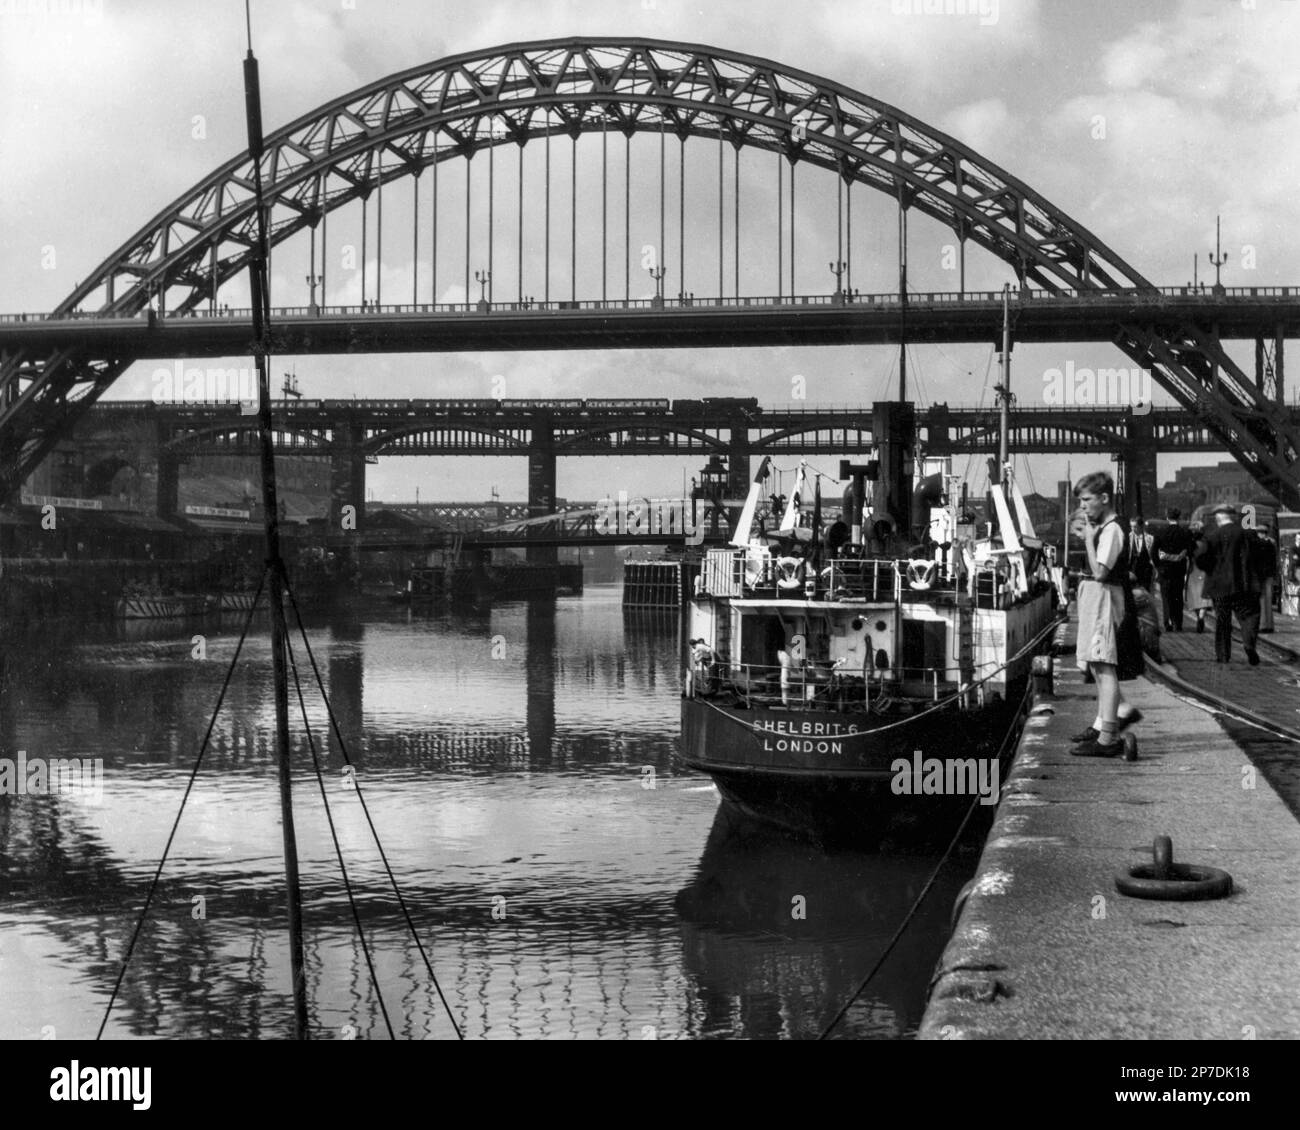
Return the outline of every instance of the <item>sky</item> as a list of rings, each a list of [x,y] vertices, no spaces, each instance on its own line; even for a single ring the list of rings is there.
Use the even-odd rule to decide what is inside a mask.
[[[1033,187],[1160,286],[1186,283],[1198,253],[1202,280],[1222,215],[1225,285],[1300,284],[1296,190],[1300,161],[1300,0],[1101,0],[1087,4],[1025,0],[854,0],[796,5],[766,0],[683,3],[676,0],[514,0],[470,5],[410,0],[253,0],[253,33],[262,71],[263,118],[268,131],[386,75],[461,52],[568,34],[643,37],[716,46],[807,70],[883,100],[954,136]],[[0,0],[0,312],[49,310],[154,214],[244,147],[241,70],[245,31],[242,0]],[[757,396],[764,404],[788,404],[798,376],[809,403],[865,404],[890,394],[897,350],[867,347],[802,348],[543,352],[276,358],[308,396],[512,396]],[[525,497],[525,460],[386,458],[368,471],[376,498],[436,498]],[[702,460],[585,458],[560,461],[559,495],[591,500],[619,488],[634,494],[675,493]],[[995,368],[988,346],[915,346],[908,362],[920,403],[991,403]],[[834,183],[809,171],[800,181],[796,221],[800,292],[831,292],[835,242]],[[1041,404],[1053,368],[1129,364],[1111,345],[1026,345],[1013,353],[1013,385],[1024,405]],[[896,276],[893,213],[884,198],[855,212],[855,285],[862,291],[893,289]],[[918,220],[908,246],[913,289],[957,289],[942,249],[952,234]],[[273,302],[305,303],[306,242],[273,259]],[[775,205],[770,155],[746,154],[742,182],[747,218]],[[411,294],[410,239],[387,236],[382,272],[385,302]],[[768,294],[770,246],[745,243],[742,288]],[[462,301],[464,258],[452,259],[446,230],[437,298]],[[159,362],[136,364],[108,396],[149,397]],[[657,205],[648,191],[634,205],[632,244],[657,240]],[[994,288],[1009,276],[1003,264],[971,253],[967,285]],[[1036,457],[1028,463],[1031,484],[1045,491],[1066,474],[1065,458]],[[361,272],[330,266],[330,302],[359,300]],[[578,295],[599,296],[599,255],[583,242]],[[702,194],[713,150],[691,143],[686,172]],[[594,181],[593,139],[585,139],[579,160],[584,219]],[[707,257],[688,263],[686,288],[711,294]],[[536,231],[529,225],[526,292],[538,293]],[[552,240],[566,242],[568,197],[558,193]],[[519,284],[508,261],[493,271],[505,298]],[[634,261],[633,297],[648,297],[654,285]],[[1180,464],[1216,459],[1161,456],[1162,481]],[[687,195],[703,216],[716,213],[716,197]],[[553,297],[567,297],[568,266],[552,279]],[[608,261],[621,295],[622,251]],[[1242,342],[1232,350],[1249,372],[1251,346]],[[348,240],[348,221],[340,215],[330,239]],[[1075,455],[1069,465],[1076,478],[1090,460]],[[670,225],[666,262],[676,273]],[[432,287],[427,269],[414,285]]]

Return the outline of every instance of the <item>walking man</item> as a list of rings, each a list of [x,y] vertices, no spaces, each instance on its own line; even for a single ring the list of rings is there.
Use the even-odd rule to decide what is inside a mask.
[[[1168,511],[1168,525],[1154,536],[1162,600],[1165,631],[1181,632],[1183,625],[1185,587],[1195,540],[1189,529],[1181,524],[1181,511],[1175,508]]]
[[[1145,521],[1141,517],[1130,520],[1129,556],[1132,575],[1137,584],[1149,593],[1152,591],[1155,569],[1155,558],[1154,537],[1146,532]]]
[[[1265,528],[1255,532],[1255,551],[1257,555],[1257,564],[1256,569],[1261,585],[1261,595],[1260,606],[1261,612],[1260,633],[1273,633],[1275,629],[1274,621],[1276,581],[1279,567],[1279,557],[1277,543]]]
[[[1225,502],[1212,511],[1217,525],[1206,533],[1204,550],[1195,561],[1206,573],[1204,594],[1213,604],[1216,618],[1215,633],[1216,662],[1227,664],[1230,660],[1232,636],[1232,620],[1234,613],[1241,628],[1243,646],[1249,665],[1254,666],[1259,663],[1256,647],[1260,615],[1260,594],[1262,586],[1256,570],[1257,557],[1250,537],[1237,521],[1235,507]]]

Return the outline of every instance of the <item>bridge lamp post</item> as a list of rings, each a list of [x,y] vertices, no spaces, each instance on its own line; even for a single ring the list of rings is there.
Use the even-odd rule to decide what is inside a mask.
[[[1209,256],[1210,263],[1215,267],[1216,279],[1212,292],[1217,296],[1222,296],[1227,293],[1220,280],[1220,269],[1227,259],[1227,254],[1221,252],[1220,235],[1220,217],[1216,215],[1216,244],[1215,253]]]
[[[323,276],[315,274],[310,274],[305,277],[310,289],[309,294],[309,314],[314,317],[319,315],[319,308],[316,301],[316,287],[323,284]]]
[[[662,307],[664,303],[663,290],[663,279],[666,273],[666,268],[662,267],[654,268],[648,267],[647,271],[655,282],[656,286],[656,292],[651,304],[657,307]]]
[[[488,307],[488,301],[486,291],[487,286],[491,278],[491,272],[488,270],[479,270],[475,272],[475,279],[480,285],[481,291],[478,306],[481,311]]]
[[[833,301],[837,304],[843,304],[846,300],[846,296],[842,286],[842,277],[847,269],[846,261],[838,260],[828,264],[829,270],[835,275],[836,281],[836,288],[833,297]]]

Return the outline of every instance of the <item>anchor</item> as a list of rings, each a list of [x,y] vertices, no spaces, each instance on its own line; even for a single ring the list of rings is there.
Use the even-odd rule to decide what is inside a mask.
[[[1217,868],[1173,862],[1172,843],[1168,835],[1160,835],[1155,838],[1153,845],[1153,862],[1126,868],[1115,875],[1115,885],[1120,892],[1131,897],[1155,900],[1196,901],[1222,898],[1232,894],[1233,881],[1228,873]]]

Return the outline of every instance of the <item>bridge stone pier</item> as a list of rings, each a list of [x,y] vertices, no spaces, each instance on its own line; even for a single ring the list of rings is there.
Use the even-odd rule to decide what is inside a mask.
[[[1130,408],[1125,411],[1125,425],[1128,441],[1122,454],[1123,476],[1127,512],[1134,516],[1141,514],[1144,518],[1162,517],[1157,511],[1158,488],[1157,449],[1153,418],[1150,412],[1139,413]]]
[[[554,512],[556,501],[557,467],[553,424],[549,416],[541,416],[534,422],[528,458],[528,512],[530,518],[546,516]],[[531,562],[556,563],[558,559],[556,548],[547,546],[529,546],[526,551],[526,559]]]
[[[155,423],[156,436],[157,466],[156,491],[156,516],[165,521],[169,521],[179,513],[180,507],[179,497],[180,469],[185,458],[168,444],[173,435],[170,423],[161,417]]]
[[[740,416],[730,426],[729,441],[727,453],[727,497],[734,499],[746,499],[753,474],[750,455],[749,422]],[[735,508],[734,512],[729,512],[729,520],[733,522],[739,517],[740,510]]]
[[[365,428],[346,420],[335,421],[333,450],[330,454],[330,488],[329,509],[330,533],[360,534],[365,512]],[[352,507],[351,520],[344,524],[347,505]]]

